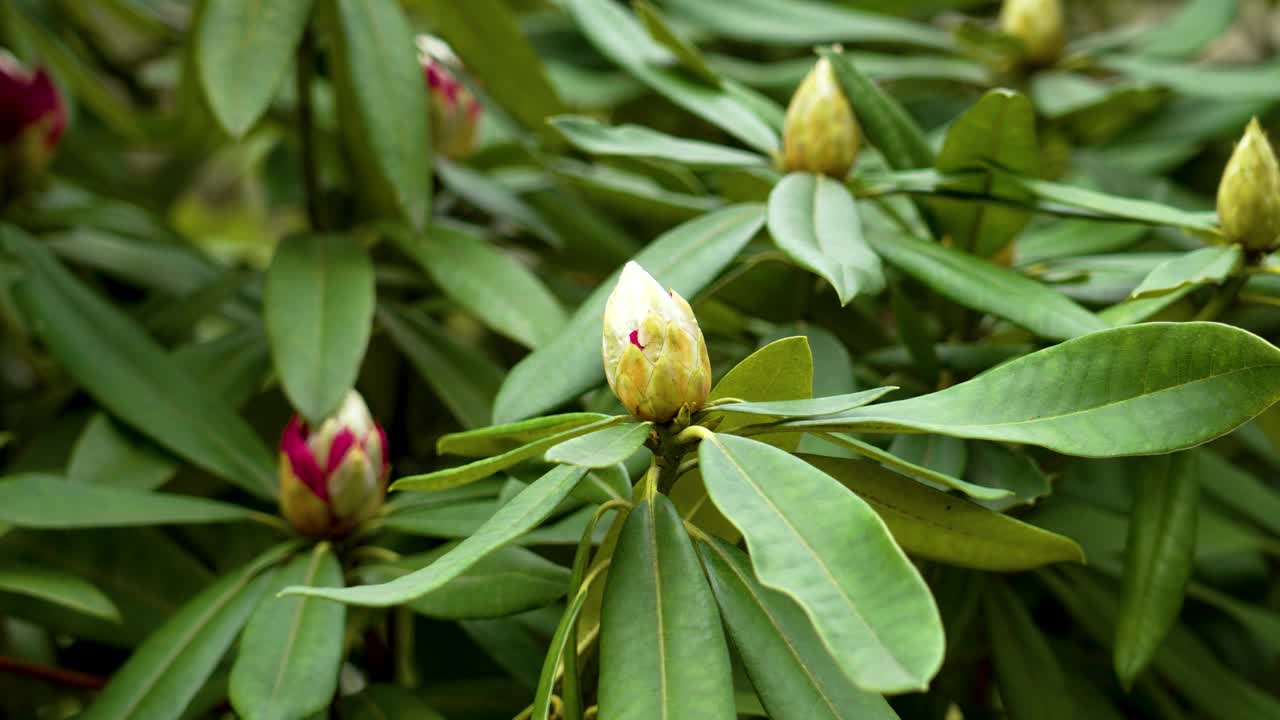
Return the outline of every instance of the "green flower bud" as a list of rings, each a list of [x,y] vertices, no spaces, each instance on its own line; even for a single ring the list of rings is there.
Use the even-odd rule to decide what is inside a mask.
[[[784,145],[784,169],[788,172],[806,172],[822,174],[841,179],[846,176],[854,164],[861,140],[861,132],[852,108],[843,93],[829,61],[823,57],[814,66],[793,95],[785,117],[783,137]]]
[[[1219,184],[1217,196],[1217,212],[1224,233],[1229,240],[1254,250],[1269,250],[1280,245],[1280,173],[1275,154],[1255,117],[1250,123],[1227,164]]]
[[[684,410],[691,413],[701,408],[710,391],[711,370],[704,337],[689,304],[675,291],[668,293],[636,263],[628,262],[607,302],[603,322],[603,358],[608,383],[627,410],[644,421],[667,422]]]
[[[1016,38],[1022,42],[1025,51],[1024,58],[1030,63],[1040,65],[1052,65],[1060,58],[1065,44],[1063,13],[1060,0],[1005,0],[1000,16],[1000,27],[1003,32]]]

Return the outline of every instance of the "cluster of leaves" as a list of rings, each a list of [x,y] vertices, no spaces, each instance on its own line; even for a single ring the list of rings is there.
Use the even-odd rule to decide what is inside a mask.
[[[268,718],[734,717],[1277,718],[1280,489],[1263,478],[1280,469],[1280,351],[1265,339],[1280,331],[1273,260],[1227,242],[1211,207],[1231,139],[1280,102],[1275,63],[1255,47],[1242,1],[1190,0],[1160,22],[1122,20],[1128,2],[1069,8],[1071,41],[1057,66],[1028,68],[981,1],[667,0],[626,5],[609,0],[255,0],[12,2],[0,6],[0,42],[27,63],[48,66],[73,113],[46,184],[5,208],[0,240],[3,477],[0,481],[0,711],[17,717]],[[708,406],[684,429],[635,421],[603,386],[601,315],[622,263],[632,259],[694,304],[717,377]],[[395,488],[382,513],[350,536],[321,542],[295,537],[277,514],[276,459],[268,448],[294,409],[315,424],[355,386],[388,430]],[[866,145],[848,179],[777,171],[785,104],[818,55],[828,58],[861,125]],[[447,40],[484,108],[480,147],[464,161],[432,156],[429,99],[414,42],[420,31]],[[1199,62],[1208,53],[1237,56],[1238,65]]]

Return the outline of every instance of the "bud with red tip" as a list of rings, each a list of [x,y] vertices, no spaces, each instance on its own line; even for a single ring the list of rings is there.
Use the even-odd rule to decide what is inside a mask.
[[[440,62],[423,53],[421,60],[430,99],[432,142],[435,151],[446,158],[454,160],[465,158],[473,149],[482,106],[471,92]]]
[[[12,55],[0,51],[0,180],[4,196],[16,195],[44,171],[66,126],[66,110],[61,97],[49,76],[42,67],[33,73],[21,66]]]
[[[318,428],[311,429],[297,416],[291,419],[284,432],[281,443],[280,474],[280,501],[283,515],[298,532],[311,536],[342,536],[379,511],[384,499],[388,470],[386,435],[373,419],[362,397],[354,389],[346,397],[336,413],[322,422]]]

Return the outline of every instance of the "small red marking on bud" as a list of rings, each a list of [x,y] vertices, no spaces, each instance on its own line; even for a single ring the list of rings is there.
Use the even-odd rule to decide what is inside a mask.
[[[643,351],[646,347],[639,342],[638,334],[638,330],[634,330],[630,333],[629,337],[630,343]]]

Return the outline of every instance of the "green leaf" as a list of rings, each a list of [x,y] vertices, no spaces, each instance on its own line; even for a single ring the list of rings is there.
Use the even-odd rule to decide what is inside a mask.
[[[867,246],[863,237],[854,200],[842,183],[825,176],[806,173],[791,173],[777,184],[769,195],[768,212],[768,229],[775,242],[793,261],[826,279],[836,290],[842,305],[850,302],[860,293],[874,295],[884,288],[884,281],[879,257]]]
[[[494,421],[504,423],[524,419],[551,409],[600,383],[605,374],[600,360],[601,318],[608,296],[612,291],[620,271],[616,270],[579,307],[559,335],[517,364],[508,375],[495,401]],[[682,224],[650,243],[635,259],[665,287],[670,287],[689,299],[720,273],[757,232],[764,220],[763,207],[749,204],[729,207]]]
[[[602,206],[605,210],[647,223],[659,223],[663,225],[689,221],[722,206],[721,198],[667,189],[660,181],[647,175],[604,164],[589,165],[563,159],[553,167],[556,175],[580,190],[586,199]]]
[[[239,486],[264,499],[275,500],[275,461],[254,432],[219,396],[173,360],[127,316],[76,280],[46,249],[14,227],[0,227],[0,246],[24,260],[27,273],[14,288],[14,295],[25,316],[66,371],[107,410],[186,460]]]
[[[490,408],[503,376],[502,369],[475,349],[463,345],[421,312],[390,305],[380,305],[377,311],[379,323],[453,415],[466,427],[485,425],[490,419]]]
[[[1067,454],[1094,457],[1161,453],[1191,447],[1223,435],[1272,405],[1280,396],[1280,351],[1265,341],[1241,329],[1215,323],[1149,323],[1105,330],[1018,358],[969,381],[932,394],[861,408],[830,418],[788,421],[779,426],[801,431],[836,429],[869,432],[930,432],[958,437],[1036,444]]]
[[[577,115],[565,115],[552,118],[549,122],[558,131],[578,150],[596,155],[633,157],[664,160],[681,163],[687,166],[712,168],[754,166],[764,165],[768,161],[763,156],[729,147],[668,135],[640,125],[607,126],[590,117]]]
[[[903,44],[935,49],[949,50],[954,46],[947,33],[924,24],[840,5],[825,4],[808,0],[790,0],[780,3],[769,0],[739,0],[721,5],[710,6],[699,0],[668,0],[673,15],[713,34],[736,40],[774,45],[809,46],[823,42]]]
[[[1203,485],[1203,492],[1234,512],[1264,528],[1274,535],[1280,536],[1280,493],[1274,487],[1209,450],[1199,450],[1198,454],[1202,464],[1200,476],[1213,479]]]
[[[715,406],[714,411],[767,416],[781,418],[807,418],[839,413],[872,403],[886,394],[898,389],[895,385],[842,395],[800,400],[789,400],[754,402],[738,402]]]
[[[86,720],[129,719],[142,717],[159,719],[178,718],[215,668],[233,642],[269,584],[272,576],[263,572],[286,556],[296,544],[287,542],[268,551],[241,569],[228,574],[204,590],[170,618],[139,647],[116,673],[94,703],[81,717]]]
[[[996,580],[987,584],[985,599],[987,623],[991,637],[998,688],[1009,720],[1066,720],[1077,717],[1073,711],[1072,695],[1068,690],[1065,677],[1051,648],[1021,601],[1002,581]]]
[[[1274,100],[1276,96],[1275,84],[1280,75],[1280,63],[1273,60],[1247,64],[1181,64],[1134,55],[1109,54],[1098,58],[1101,67],[1136,79],[1163,86],[1185,96],[1211,98],[1227,101],[1260,100]]]
[[[567,440],[601,430],[625,421],[625,415],[605,418],[589,424],[577,426],[539,439],[504,453],[480,459],[468,464],[436,471],[420,475],[408,476],[396,480],[391,486],[391,490],[438,490],[455,487],[479,480],[524,461],[538,457],[547,450]]]
[[[949,173],[977,170],[993,165],[1027,176],[1037,176],[1040,170],[1039,153],[1035,129],[1035,110],[1025,95],[1004,88],[990,91],[951,124],[936,164],[938,171]],[[934,206],[940,220],[956,246],[981,257],[990,257],[1003,250],[1032,217],[1028,210],[1003,204],[937,199]],[[947,182],[944,187],[967,193],[1016,197],[1019,189],[1016,183],[988,171]]]
[[[874,510],[828,475],[784,451],[746,438],[719,434],[704,439],[699,446],[700,470],[713,503],[744,535],[759,581],[794,598],[804,609],[839,666],[857,686],[869,691],[896,692],[923,689],[940,667],[944,646],[943,631],[938,611],[921,576],[896,544]]]
[[[247,720],[309,717],[326,709],[337,689],[338,676],[344,653],[345,606],[307,598],[277,598],[272,591],[262,597],[243,632],[230,677],[229,696],[236,713]],[[292,584],[326,587],[342,587],[343,581],[342,566],[328,543],[318,543],[310,553],[297,555],[276,573],[272,583],[275,591]]]
[[[963,499],[905,479],[891,471],[863,461],[803,454],[803,459],[855,492],[876,511],[892,533],[897,544],[910,554],[948,564],[996,572],[1022,571],[1058,562],[1085,562],[1083,550],[1071,539],[1022,522]]]
[[[436,453],[482,458],[500,454],[522,447],[537,440],[571,429],[606,419],[610,416],[598,413],[579,412],[537,417],[512,423],[491,426],[445,435],[437,440]]]
[[[435,170],[444,187],[470,204],[500,219],[511,222],[524,229],[553,248],[559,248],[565,245],[565,237],[545,221],[540,213],[528,204],[522,197],[492,176],[437,156]]]
[[[316,426],[335,411],[356,380],[371,333],[375,300],[375,283],[372,263],[356,236],[331,234],[294,236],[279,243],[266,276],[263,294],[265,324],[274,362],[286,395],[307,421]]]
[[[709,85],[719,86],[721,81],[716,72],[710,67],[698,48],[679,34],[656,7],[645,0],[633,0],[633,8],[649,34],[655,41],[670,51],[684,68],[691,74]]]
[[[975,500],[990,501],[1006,498],[1011,494],[1008,490],[983,486],[974,484],[933,468],[918,464],[851,435],[840,433],[820,433],[816,436],[830,443],[877,462],[906,476],[927,483],[932,483],[961,491]]]
[[[1214,214],[1190,212],[1156,202],[1112,195],[1080,187],[1013,175],[994,168],[995,173],[1003,175],[1013,180],[1037,199],[1093,213],[1102,218],[1138,221],[1151,225],[1162,225],[1181,228],[1206,234],[1210,236],[1221,236]]]
[[[444,720],[444,716],[439,714],[409,690],[395,685],[372,685],[365,688],[358,693],[342,698],[338,705],[343,720]]]
[[[399,246],[420,266],[443,292],[495,331],[528,347],[535,348],[555,337],[565,324],[566,315],[553,295],[531,271],[481,238],[454,226],[433,222],[420,237],[395,234]]]
[[[1067,339],[1105,328],[1107,324],[1092,313],[1050,288],[1009,269],[946,246],[906,235],[895,234],[891,237],[872,232],[868,237],[870,244],[883,259],[949,299],[976,310],[996,315],[1049,339]]]
[[[1033,504],[1051,492],[1050,480],[1027,453],[1016,451],[1005,445],[986,442],[969,442],[969,459],[966,469],[966,477],[979,485],[1009,490],[1012,494],[1002,498],[979,500],[979,504],[998,512],[1004,512],[1014,507]]]
[[[585,469],[562,465],[553,468],[506,503],[474,533],[431,565],[387,583],[339,589],[310,588],[298,586],[286,588],[282,594],[320,597],[354,605],[385,607],[408,602],[440,588],[498,549],[512,542],[542,522],[572,491],[585,474]]]
[[[529,720],[552,720],[554,711],[551,698],[558,671],[562,666],[561,658],[565,656],[567,648],[573,636],[579,616],[588,597],[587,588],[583,588],[567,606],[553,635],[545,656]]]
[[[726,626],[754,687],[770,717],[782,720],[897,720],[897,716],[882,696],[859,690],[837,666],[802,609],[789,596],[759,584],[747,555],[727,543],[714,538],[697,542],[697,548]]]
[[[80,576],[56,569],[23,563],[6,562],[0,565],[0,591],[24,595],[68,608],[77,612],[117,623],[121,621],[121,614],[110,598],[93,584]]]
[[[68,463],[66,475],[71,480],[122,486],[142,490],[153,490],[165,484],[173,476],[178,464],[168,456],[129,432],[119,427],[104,414],[98,413],[88,422],[77,440]]]
[[[1136,493],[1128,530],[1123,590],[1117,623],[1114,656],[1116,671],[1123,685],[1128,688],[1151,661],[1177,618],[1193,568],[1199,511],[1200,458],[1194,453],[1185,452],[1143,459],[1135,478]]]
[[[470,0],[463,2],[448,0],[429,0],[415,5],[425,10],[432,31],[444,38],[463,61],[469,73],[481,81],[486,94],[494,99],[499,107],[512,115],[526,128],[536,130],[541,128],[546,118],[562,111],[563,107],[548,79],[542,60],[535,51],[508,4],[499,0]]]
[[[240,506],[203,498],[154,492],[101,484],[70,481],[54,475],[26,474],[0,480],[0,521],[19,527],[54,529],[162,524],[233,522],[250,519],[258,513]]]
[[[1135,43],[1144,55],[1166,58],[1181,58],[1195,55],[1211,42],[1220,37],[1236,17],[1239,3],[1235,0],[1187,0],[1176,13],[1145,31]]]
[[[431,197],[431,151],[429,139],[429,110],[425,80],[416,53],[413,30],[399,3],[358,0],[320,0],[320,17],[325,21],[331,42],[332,56],[330,65],[339,107],[341,129],[352,155],[362,189],[380,212],[396,216],[420,228],[427,218]]]
[[[652,422],[619,424],[589,434],[567,440],[550,448],[546,453],[545,460],[551,463],[560,463],[596,469],[611,467],[626,460],[643,447],[652,429]]]
[[[1160,296],[1188,286],[1196,286],[1213,283],[1220,284],[1238,272],[1244,258],[1238,244],[1203,248],[1179,256],[1155,267],[1131,293],[1131,298],[1143,298]]]
[[[820,54],[830,61],[842,88],[871,144],[882,153],[889,166],[898,170],[933,167],[934,156],[920,127],[894,98],[861,73],[849,57],[829,49],[820,49]]]
[[[288,0],[265,2],[258,0],[226,0],[205,5],[199,15],[199,23],[194,33],[195,58],[200,80],[213,115],[230,135],[240,138],[268,108],[277,88],[287,73],[309,21],[313,0]]]
[[[732,720],[735,716],[729,655],[715,601],[678,512],[665,496],[659,495],[639,503],[629,513],[615,549],[606,582],[600,632],[600,668],[599,703],[602,713],[615,718],[691,720]]]

